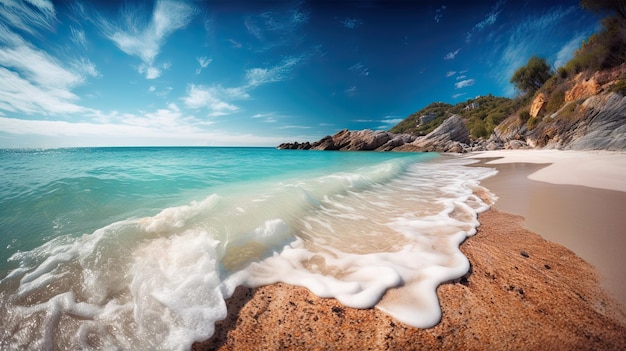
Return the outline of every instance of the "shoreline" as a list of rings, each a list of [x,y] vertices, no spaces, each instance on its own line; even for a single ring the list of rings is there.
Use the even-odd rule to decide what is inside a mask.
[[[280,283],[257,288],[239,287],[231,298],[227,300],[228,312],[226,319],[217,323],[213,337],[193,345],[192,350],[234,350],[255,348],[326,349],[331,345],[335,348],[349,350],[374,349],[484,349],[489,347],[500,349],[626,349],[626,316],[616,300],[609,296],[601,286],[601,279],[594,267],[565,246],[549,241],[527,228],[523,217],[501,211],[497,204],[478,216],[481,224],[476,235],[465,240],[460,247],[471,263],[470,273],[455,281],[441,284],[437,289],[443,316],[439,324],[429,329],[417,329],[402,324],[375,308],[362,310],[347,308],[333,299],[319,298],[303,288]],[[480,182],[503,200],[505,196],[484,185],[489,179],[504,178],[502,173]],[[394,290],[389,290],[386,295],[393,295]]]
[[[379,349],[450,349],[481,350],[490,347],[494,349],[597,349],[616,350],[626,348],[626,317],[619,311],[615,302],[600,288],[596,272],[592,266],[561,245],[548,241],[524,228],[522,217],[492,209],[480,214],[481,224],[478,233],[461,244],[461,250],[471,262],[471,272],[456,281],[441,284],[437,289],[443,316],[439,324],[426,330],[410,327],[395,320],[376,308],[360,310],[345,307],[334,299],[319,298],[304,288],[281,283],[255,288],[239,287],[231,298],[227,300],[228,312],[226,319],[217,323],[213,337],[193,345],[191,350],[294,349],[324,350],[331,346],[336,349],[348,350]],[[516,240],[509,240],[511,235],[515,235]]]

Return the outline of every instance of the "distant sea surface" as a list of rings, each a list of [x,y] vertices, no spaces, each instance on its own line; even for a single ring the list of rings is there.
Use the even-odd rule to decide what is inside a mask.
[[[254,286],[282,282],[303,286],[322,297],[333,297],[351,308],[377,307],[403,322],[420,327],[432,326],[441,318],[435,287],[442,282],[462,276],[470,266],[457,246],[476,230],[476,214],[488,208],[475,194],[481,179],[495,174],[493,169],[467,166],[469,160],[430,153],[329,152],[251,148],[134,148],[90,148],[0,151],[0,349],[188,349],[192,342],[212,336],[215,321],[226,317],[225,301],[239,285]],[[386,289],[402,286],[408,300],[380,301]]]

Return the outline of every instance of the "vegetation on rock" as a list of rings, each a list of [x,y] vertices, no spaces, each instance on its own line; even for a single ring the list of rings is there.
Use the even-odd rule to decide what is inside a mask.
[[[541,58],[533,55],[528,61],[526,65],[517,69],[510,80],[521,93],[528,94],[532,94],[544,85],[544,83],[550,79],[552,75],[550,67],[547,63],[545,58]]]
[[[479,97],[453,105],[441,102],[433,103],[409,116],[389,131],[393,133],[407,133],[418,137],[426,135],[442,124],[451,115],[461,115],[469,131],[473,141],[500,138],[503,134],[513,135],[516,140],[524,140],[525,133],[536,134],[552,128],[546,127],[565,120],[574,121],[583,117],[585,110],[581,104],[588,97],[602,91],[611,91],[626,97],[626,0],[582,0],[579,6],[594,12],[612,14],[602,20],[602,29],[588,38],[574,54],[571,60],[553,72],[544,58],[532,56],[525,66],[520,67],[513,75],[510,80],[521,94],[514,99],[495,97],[491,95]],[[536,116],[531,114],[531,104],[538,95],[543,95],[545,102]],[[606,72],[605,76],[600,75],[596,82],[597,72]],[[618,80],[610,86],[605,84]],[[541,136],[545,139],[551,136]]]

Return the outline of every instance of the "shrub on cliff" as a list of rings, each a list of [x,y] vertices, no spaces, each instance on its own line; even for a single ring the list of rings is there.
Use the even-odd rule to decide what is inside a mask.
[[[533,55],[528,61],[526,65],[517,69],[510,80],[521,93],[528,94],[532,94],[544,85],[544,84],[552,75],[550,67],[547,63],[545,58],[541,58]]]
[[[429,133],[439,126],[450,114],[448,111],[453,107],[452,105],[440,102],[432,103],[420,110],[410,115],[389,130],[392,133],[400,134],[401,133],[405,133],[415,135],[425,135]],[[425,116],[430,116],[430,120],[424,123],[420,119]]]
[[[565,77],[586,71],[596,71],[611,68],[619,65],[626,61],[626,20],[619,17],[612,16],[602,20],[603,29],[599,32],[592,35],[588,38],[574,54],[574,56],[563,68],[558,71],[560,76]]]
[[[626,79],[622,79],[614,84],[608,89],[612,92],[613,92],[617,93],[623,96],[626,96]]]

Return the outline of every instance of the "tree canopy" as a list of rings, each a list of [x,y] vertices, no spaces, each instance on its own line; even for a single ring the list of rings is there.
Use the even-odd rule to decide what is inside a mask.
[[[526,65],[521,67],[515,71],[510,81],[515,85],[517,89],[523,93],[533,93],[539,89],[552,75],[550,67],[547,63],[545,58],[541,58],[533,55],[528,61]]]
[[[626,19],[626,0],[580,0],[580,6],[585,9],[598,13],[607,12],[614,12],[618,15],[623,19]]]

